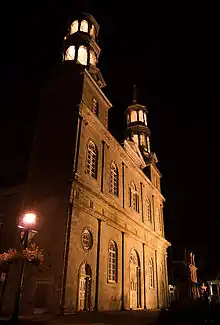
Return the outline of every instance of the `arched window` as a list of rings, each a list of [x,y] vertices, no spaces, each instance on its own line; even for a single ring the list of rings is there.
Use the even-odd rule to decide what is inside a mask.
[[[71,45],[73,46],[71,46],[66,50],[65,59],[66,60],[74,60],[75,58],[75,46]]]
[[[139,145],[138,139],[138,135],[136,134],[135,133],[132,137],[133,141],[138,145]]]
[[[78,50],[78,62],[82,64],[83,65],[87,65],[87,61],[88,57],[87,48],[84,46],[80,46]]]
[[[95,67],[96,63],[96,57],[94,52],[92,50],[90,53],[90,64],[94,65]]]
[[[109,245],[108,254],[108,281],[118,282],[117,281],[117,246],[115,242],[114,241],[110,241]]]
[[[142,114],[144,115],[144,120],[146,126],[147,124],[147,120],[146,113]]]
[[[154,268],[153,259],[151,258],[149,262],[149,286],[150,288],[154,288]]]
[[[146,208],[147,216],[147,220],[152,223],[152,219],[151,208],[151,204],[149,199],[147,197],[146,204]]]
[[[118,196],[118,186],[119,188],[118,179],[118,170],[117,166],[113,163],[111,164],[110,177],[110,192],[115,195]]]
[[[132,110],[130,113],[131,117],[131,122],[136,122],[137,120],[137,111],[136,110]]]
[[[87,161],[86,170],[87,174],[88,174],[92,177],[96,179],[97,177],[97,172],[98,156],[98,152],[95,144],[91,141],[89,141],[87,149]]]
[[[82,20],[84,21],[81,21],[80,27],[80,31],[82,31],[88,33],[88,22],[86,20]]]
[[[130,198],[130,207],[132,207],[135,211],[139,212],[139,200],[135,184],[132,182],[131,181],[129,192],[130,190],[129,196],[130,196],[129,200]]]
[[[73,22],[70,27],[70,35],[78,31],[79,24],[77,20]]]
[[[98,115],[98,102],[96,98],[94,96],[92,99],[92,112],[97,115]]]
[[[144,134],[140,134],[140,145],[146,147],[146,139]]]
[[[144,121],[144,115],[143,110],[139,110],[138,113],[139,121],[145,122]]]

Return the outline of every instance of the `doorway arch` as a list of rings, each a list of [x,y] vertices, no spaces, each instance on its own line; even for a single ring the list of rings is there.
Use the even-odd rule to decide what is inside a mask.
[[[79,272],[78,288],[77,305],[77,310],[80,311],[90,311],[91,301],[91,284],[92,276],[91,267],[85,262],[84,262],[80,265]]]
[[[136,250],[134,249],[132,249],[130,253],[130,261],[129,259],[130,265],[130,309],[134,309],[142,307],[141,306],[141,280],[140,263],[140,259],[138,254]]]

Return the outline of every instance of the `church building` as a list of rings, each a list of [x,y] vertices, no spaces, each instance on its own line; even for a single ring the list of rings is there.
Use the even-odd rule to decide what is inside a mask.
[[[122,143],[118,143],[108,130],[108,110],[113,106],[104,93],[105,81],[97,65],[101,49],[98,44],[99,26],[94,17],[86,13],[78,13],[72,21],[63,43],[62,62],[55,72],[41,97],[40,111],[35,134],[26,183],[22,187],[22,198],[19,212],[33,210],[38,214],[35,239],[48,253],[49,267],[42,273],[27,267],[24,273],[23,289],[21,297],[21,313],[92,311],[136,309],[156,309],[168,305],[167,248],[171,245],[165,238],[163,212],[164,197],[161,193],[160,184],[161,175],[157,167],[157,158],[150,145],[151,139],[147,107],[138,103],[135,86],[132,102],[126,110],[127,126],[126,135]],[[13,281],[8,281],[2,309],[13,308],[12,295],[9,295]]]

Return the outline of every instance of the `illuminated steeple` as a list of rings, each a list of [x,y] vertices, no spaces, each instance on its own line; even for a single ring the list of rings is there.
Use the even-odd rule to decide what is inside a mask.
[[[136,85],[134,85],[133,90],[133,97],[132,104],[128,107],[126,111],[127,119],[127,138],[134,141],[139,147],[144,157],[145,157],[150,154],[150,131],[147,125],[147,114],[148,112],[146,106],[145,106],[138,104],[137,99],[137,90]]]
[[[92,15],[84,12],[82,12],[74,17],[69,27],[67,35],[64,37],[63,52],[63,63],[67,64],[76,63],[80,64],[86,67],[90,74],[99,86],[100,87],[105,87],[105,82],[100,71],[97,67],[98,60],[101,50],[97,43],[98,36],[99,30],[99,25],[95,19]]]

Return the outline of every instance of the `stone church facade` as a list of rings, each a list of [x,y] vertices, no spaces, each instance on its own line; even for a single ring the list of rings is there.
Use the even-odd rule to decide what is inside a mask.
[[[49,311],[54,312],[59,310],[63,312],[101,310],[146,309],[155,309],[168,305],[168,285],[166,251],[170,244],[165,238],[164,231],[163,208],[164,199],[160,189],[160,181],[161,175],[156,166],[157,158],[150,148],[150,131],[148,127],[147,108],[139,104],[134,91],[133,101],[126,111],[127,117],[127,136],[120,145],[108,130],[108,109],[112,106],[101,89],[106,85],[100,71],[96,66],[100,52],[97,42],[99,26],[92,15],[81,13],[75,17],[64,40],[62,65],[55,71],[55,77],[48,85],[42,97],[40,113],[31,156],[27,183],[23,186],[21,212],[30,209],[36,211],[39,216],[36,239],[50,254],[49,260],[50,266],[45,272],[39,274],[26,267],[21,305],[24,313]],[[6,309],[13,306],[12,300],[7,293],[11,290],[9,285],[5,292]]]

